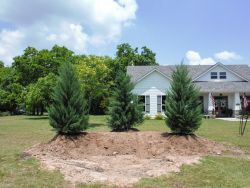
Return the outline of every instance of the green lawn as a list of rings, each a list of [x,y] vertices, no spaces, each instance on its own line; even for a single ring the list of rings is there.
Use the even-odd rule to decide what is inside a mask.
[[[68,187],[69,183],[65,182],[61,174],[57,171],[53,172],[46,171],[40,168],[37,160],[31,159],[24,159],[22,155],[22,151],[37,143],[49,141],[55,134],[48,123],[48,118],[45,116],[41,117],[23,116],[11,116],[6,117],[0,117],[0,187]],[[211,187],[250,187],[250,161],[245,159],[241,159],[226,157],[210,157],[203,157],[202,163],[191,166],[183,166],[181,172],[179,173],[152,179],[144,179],[134,186],[136,187]],[[204,137],[228,144],[238,146],[250,153],[250,124],[248,124],[245,136],[238,136],[238,122],[230,122],[219,120],[203,120],[203,124],[197,134]],[[141,131],[169,131],[165,125],[164,121],[160,120],[148,120],[138,127]],[[94,131],[108,131],[109,129],[106,125],[106,116],[91,116],[89,132]],[[79,187],[104,187],[101,185],[79,185]]]

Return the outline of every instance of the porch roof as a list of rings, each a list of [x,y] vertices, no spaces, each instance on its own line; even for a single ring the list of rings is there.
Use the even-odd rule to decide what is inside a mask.
[[[229,93],[238,92],[250,92],[250,83],[248,82],[195,82],[196,86],[199,88],[201,92],[225,92]]]

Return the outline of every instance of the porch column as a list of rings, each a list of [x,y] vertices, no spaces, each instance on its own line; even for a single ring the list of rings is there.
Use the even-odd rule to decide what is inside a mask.
[[[234,117],[238,115],[239,115],[239,113],[241,109],[241,105],[240,96],[239,92],[235,92],[237,93],[234,93],[234,97],[233,110],[233,115]]]
[[[214,108],[211,96],[211,92],[209,92],[208,97],[208,114],[210,115],[214,114],[213,113]]]

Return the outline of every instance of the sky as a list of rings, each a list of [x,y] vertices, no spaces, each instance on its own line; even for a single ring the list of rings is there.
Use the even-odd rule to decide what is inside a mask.
[[[27,46],[32,46],[38,49],[51,48],[54,44],[63,45],[72,50],[77,54],[115,55],[117,45],[126,42],[132,45],[132,47],[139,47],[146,46],[151,49],[156,53],[157,62],[162,65],[173,64],[177,64],[183,60],[188,64],[212,64],[219,62],[226,64],[250,64],[250,1],[246,0],[161,0],[154,1],[144,0],[72,0],[68,1],[60,0],[0,0],[0,58],[6,65],[10,66],[12,62],[12,58],[21,54]]]

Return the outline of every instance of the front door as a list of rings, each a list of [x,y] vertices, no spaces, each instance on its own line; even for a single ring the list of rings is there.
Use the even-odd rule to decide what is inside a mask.
[[[215,101],[215,113],[217,117],[227,117],[228,115],[228,96],[216,96],[214,97]]]

